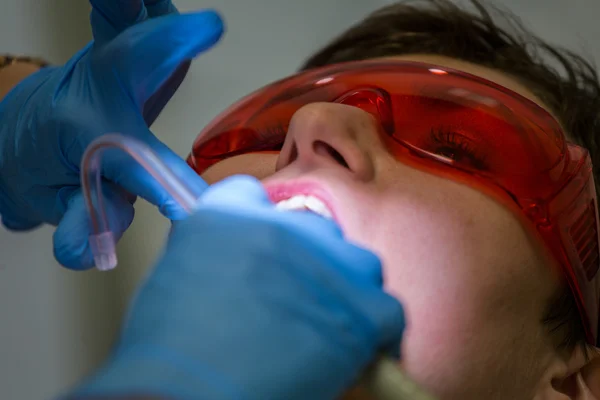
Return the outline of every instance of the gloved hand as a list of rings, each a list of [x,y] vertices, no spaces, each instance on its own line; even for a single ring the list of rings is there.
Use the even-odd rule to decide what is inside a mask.
[[[91,18],[94,40],[63,66],[42,69],[17,85],[0,104],[0,213],[3,225],[12,230],[30,230],[43,223],[58,225],[54,235],[54,253],[60,264],[73,269],[85,269],[93,266],[93,258],[88,247],[89,219],[80,188],[79,165],[87,145],[99,135],[116,132],[135,137],[149,145],[173,171],[199,193],[207,186],[183,160],[164,145],[148,129],[184,78],[190,60],[212,46],[221,37],[223,26],[220,17],[213,11],[179,14],[169,0],[94,0]],[[106,181],[104,189],[110,226],[118,239],[133,220],[133,201],[140,196],[157,206],[164,215],[172,219],[182,218],[185,214],[168,194],[140,167],[128,155],[115,151],[108,151],[103,158],[102,174]]]
[[[74,398],[103,398],[110,395],[150,394],[176,400],[199,399],[272,400],[335,399],[349,387],[380,350],[397,349],[404,326],[403,311],[397,300],[383,292],[380,263],[376,256],[345,241],[335,224],[315,215],[302,212],[281,212],[274,209],[260,183],[249,177],[234,177],[209,187],[201,199],[202,206],[190,218],[175,223],[164,254],[143,285],[131,308],[117,349],[105,368],[74,392]]]

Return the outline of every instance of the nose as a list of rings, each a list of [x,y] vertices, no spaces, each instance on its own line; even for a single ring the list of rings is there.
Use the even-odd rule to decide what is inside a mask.
[[[300,163],[304,169],[329,168],[344,168],[356,179],[367,181],[373,179],[375,172],[375,157],[383,148],[379,135],[381,128],[377,119],[370,114],[356,107],[333,103],[313,103],[300,108],[294,115],[290,121],[288,132],[276,165],[277,171],[293,163]]]

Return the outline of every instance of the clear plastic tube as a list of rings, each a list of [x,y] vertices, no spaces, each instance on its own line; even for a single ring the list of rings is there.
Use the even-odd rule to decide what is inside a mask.
[[[147,145],[135,139],[118,134],[106,134],[94,140],[88,147],[83,156],[81,164],[81,181],[84,198],[90,215],[92,230],[89,241],[96,268],[102,271],[113,269],[117,265],[116,248],[114,237],[108,223],[102,196],[101,157],[104,150],[111,148],[118,149],[128,154],[140,164],[181,206],[187,213],[192,213],[197,205],[198,200],[186,186],[151,150]],[[435,400],[407,378],[390,358],[382,357],[362,377],[360,382],[377,400]],[[95,197],[96,203],[92,202]]]
[[[186,212],[191,213],[196,205],[197,199],[192,192],[150,149],[147,145],[133,138],[118,134],[106,134],[94,140],[87,148],[82,158],[80,172],[80,176],[83,193],[90,217],[92,231],[89,238],[89,242],[96,268],[102,271],[106,271],[115,268],[117,264],[116,247],[114,236],[109,226],[102,195],[101,156],[104,150],[111,148],[120,150],[128,154],[140,164],[179,204]]]

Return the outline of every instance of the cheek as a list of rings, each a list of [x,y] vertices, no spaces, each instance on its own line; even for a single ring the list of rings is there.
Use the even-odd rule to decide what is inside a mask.
[[[502,241],[494,243],[488,232],[457,214],[455,209],[424,209],[422,202],[416,207],[406,207],[416,211],[406,215],[399,214],[395,226],[404,225],[402,232],[381,236],[386,289],[406,304],[410,325],[407,329],[408,337],[420,342],[420,346],[429,346],[434,343],[441,344],[446,341],[456,341],[466,337],[465,333],[472,330],[481,322],[482,312],[487,303],[500,296],[508,278],[505,273],[507,261],[499,250],[504,247]],[[389,232],[395,228],[389,224]]]
[[[514,216],[483,195],[453,188],[437,183],[438,198],[429,190],[421,195],[415,184],[409,193],[405,188],[389,196],[381,196],[380,202],[371,208],[378,211],[370,215],[372,229],[353,229],[356,241],[374,250],[383,260],[386,289],[401,301],[406,311],[407,326],[402,344],[403,366],[419,383],[434,387],[437,393],[453,398],[471,398],[471,394],[488,387],[493,387],[495,379],[509,379],[519,368],[519,363],[533,356],[543,301],[548,289],[552,287],[548,272],[539,265],[537,254],[526,233]],[[515,351],[522,353],[517,358]]]
[[[278,157],[278,153],[253,153],[233,157],[219,162],[207,169],[201,176],[209,185],[233,175],[243,174],[253,176],[259,179],[263,179],[271,175],[275,172],[275,166]]]

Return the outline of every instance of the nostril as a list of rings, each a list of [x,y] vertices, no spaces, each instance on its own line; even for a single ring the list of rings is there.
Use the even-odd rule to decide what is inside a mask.
[[[333,158],[338,164],[346,168],[350,168],[348,164],[344,158],[341,153],[340,153],[331,146],[324,142],[319,140],[318,140],[313,143],[313,149],[315,153],[324,156]]]
[[[298,157],[298,148],[295,142],[292,144],[292,148],[290,152],[289,159],[288,163],[291,163],[295,161]]]

